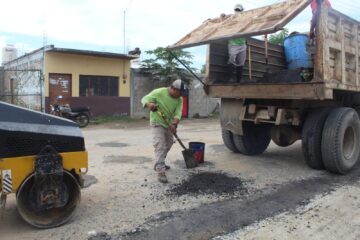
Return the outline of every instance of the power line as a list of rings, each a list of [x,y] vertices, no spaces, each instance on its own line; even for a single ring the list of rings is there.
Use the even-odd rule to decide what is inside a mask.
[[[133,2],[133,0],[129,0],[128,3],[124,9],[123,14],[123,52],[125,55],[126,51],[126,13],[130,7]]]

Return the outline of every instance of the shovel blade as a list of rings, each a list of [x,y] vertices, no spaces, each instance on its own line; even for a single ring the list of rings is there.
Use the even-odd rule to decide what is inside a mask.
[[[182,152],[185,162],[187,168],[194,168],[198,166],[198,163],[195,158],[194,155],[193,151],[189,149],[186,149],[182,151]]]

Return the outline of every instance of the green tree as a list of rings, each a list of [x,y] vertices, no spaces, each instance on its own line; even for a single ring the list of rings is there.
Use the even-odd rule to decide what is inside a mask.
[[[207,73],[206,72],[206,64],[205,64],[203,65],[202,65],[200,73],[203,74]]]
[[[162,81],[166,84],[168,84],[177,78],[180,78],[186,82],[189,83],[193,76],[184,68],[182,66],[175,58],[167,49],[162,47],[159,47],[153,50],[146,51],[147,54],[151,56],[150,58],[143,61],[141,67],[152,74],[154,79]],[[177,50],[172,50],[172,53],[185,64],[191,68],[192,63],[193,55],[186,51],[179,49]],[[195,70],[194,67],[190,69]]]
[[[285,38],[289,36],[289,30],[286,28],[284,28],[281,32],[273,34],[272,33],[269,37],[269,43],[281,45],[283,45]]]

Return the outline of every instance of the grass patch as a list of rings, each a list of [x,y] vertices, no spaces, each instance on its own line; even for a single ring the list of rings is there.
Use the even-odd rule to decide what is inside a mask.
[[[220,112],[216,111],[218,112],[211,113],[209,116],[209,118],[217,118],[215,119],[220,118]]]
[[[91,124],[97,125],[101,124],[110,123],[129,123],[138,122],[142,121],[142,119],[136,118],[132,118],[128,116],[112,115],[110,116],[97,116],[92,118],[91,120]]]

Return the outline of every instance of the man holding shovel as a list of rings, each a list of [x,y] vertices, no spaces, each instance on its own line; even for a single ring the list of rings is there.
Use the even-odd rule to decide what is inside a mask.
[[[158,180],[163,183],[167,183],[168,182],[165,171],[171,167],[165,165],[165,159],[173,144],[173,134],[176,134],[176,130],[182,115],[182,95],[186,94],[187,87],[181,79],[177,79],[168,87],[159,88],[154,90],[147,95],[143,97],[141,101],[142,105],[150,110],[150,124],[152,128],[153,138],[153,143],[155,155],[155,164],[154,168],[158,175]],[[161,115],[156,111],[161,111]]]

